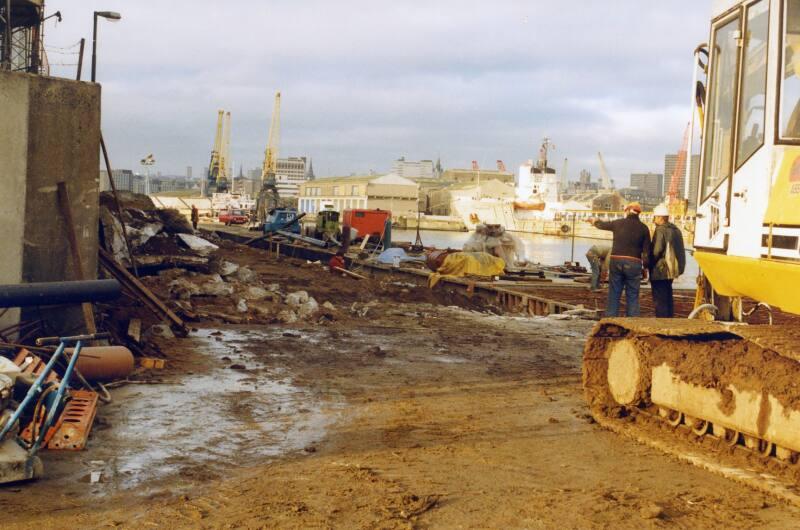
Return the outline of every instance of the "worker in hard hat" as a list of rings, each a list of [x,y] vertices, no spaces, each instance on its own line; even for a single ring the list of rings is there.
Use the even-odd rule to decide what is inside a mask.
[[[640,313],[639,295],[641,280],[646,278],[651,243],[650,230],[639,218],[642,208],[639,202],[631,202],[624,208],[625,217],[611,221],[589,220],[596,228],[613,232],[613,238],[609,270],[609,289],[605,316],[612,317],[618,316],[620,301],[624,289],[626,298],[626,317],[638,317]]]
[[[653,211],[655,229],[652,240],[651,253],[651,264],[650,279],[656,317],[661,318],[674,318],[673,281],[685,271],[686,259],[682,233],[678,227],[669,221],[669,212],[666,205],[661,204]]]

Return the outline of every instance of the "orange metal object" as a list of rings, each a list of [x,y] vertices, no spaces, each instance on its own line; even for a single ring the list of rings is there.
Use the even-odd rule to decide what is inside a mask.
[[[97,411],[98,395],[95,391],[79,390],[69,390],[70,397],[59,419],[57,429],[50,439],[47,446],[50,450],[70,450],[77,451],[85,448]]]
[[[18,366],[22,368],[24,366],[21,373],[29,375],[35,378],[37,376],[44,370],[46,363],[36,355],[25,349],[21,349],[13,361]],[[51,371],[45,379],[45,383],[57,382],[59,379],[57,375],[54,371]],[[25,365],[25,361],[29,358],[33,359],[29,364]]]
[[[65,406],[55,425],[50,428],[45,436],[43,445],[51,450],[84,450],[96,415],[98,399],[98,393],[91,391],[70,389],[67,393],[69,397]],[[32,443],[33,424],[31,423],[23,431],[20,436],[26,443]]]

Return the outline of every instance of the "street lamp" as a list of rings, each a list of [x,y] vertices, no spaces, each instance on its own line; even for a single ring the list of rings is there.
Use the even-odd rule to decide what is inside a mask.
[[[146,174],[145,187],[145,195],[150,195],[150,167],[155,164],[155,160],[153,155],[149,154],[139,162],[143,166],[144,166]]]
[[[96,62],[97,40],[97,21],[99,16],[113,22],[119,21],[121,17],[120,13],[108,11],[95,11],[93,19],[93,37],[92,60],[91,81],[95,83],[96,77]]]

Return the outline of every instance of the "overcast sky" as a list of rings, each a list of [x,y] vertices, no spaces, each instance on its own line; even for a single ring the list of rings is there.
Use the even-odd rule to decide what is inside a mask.
[[[542,136],[549,136],[556,146],[554,166],[559,169],[567,157],[571,179],[584,167],[598,177],[597,150],[602,152],[613,179],[625,185],[631,171],[663,171],[663,154],[678,149],[689,114],[692,49],[707,38],[710,9],[709,0],[607,0],[447,1],[275,0],[135,0],[47,0],[48,13],[61,10],[64,22],[47,21],[46,44],[54,75],[74,76],[77,48],[62,50],[87,37],[85,77],[90,70],[92,10],[119,10],[123,18],[118,23],[99,22],[98,80],[103,86],[103,127],[114,167],[139,170],[138,161],[152,151],[162,174],[183,174],[189,164],[197,177],[208,163],[218,109],[231,110],[233,124],[231,146],[233,161],[248,168],[261,166],[275,90],[282,92],[280,156],[311,156],[317,176],[388,170],[395,158],[440,159],[445,167],[469,167],[472,160],[492,169],[500,158],[510,170],[536,155]]]

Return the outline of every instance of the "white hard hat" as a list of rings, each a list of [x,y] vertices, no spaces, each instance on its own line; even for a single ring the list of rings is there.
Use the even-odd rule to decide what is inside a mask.
[[[662,216],[667,217],[669,216],[669,212],[666,205],[664,204],[660,204],[654,209],[653,214],[655,216]]]

